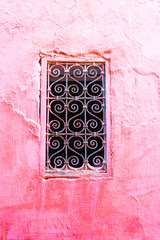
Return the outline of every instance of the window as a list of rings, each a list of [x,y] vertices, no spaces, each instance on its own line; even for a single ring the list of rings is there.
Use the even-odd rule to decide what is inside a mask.
[[[79,173],[100,173],[107,172],[107,129],[106,125],[107,121],[106,116],[106,93],[105,70],[105,62],[97,62],[89,61],[85,62],[79,61],[74,62],[60,61],[46,61],[47,66],[45,70],[47,74],[45,85],[45,99],[46,103],[45,107],[46,115],[44,131],[45,131],[45,173],[53,175],[58,174],[65,175]],[[41,114],[45,114],[43,110]]]

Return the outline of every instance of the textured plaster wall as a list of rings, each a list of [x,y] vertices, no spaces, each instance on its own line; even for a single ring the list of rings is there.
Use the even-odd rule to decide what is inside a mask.
[[[0,19],[0,124],[0,237],[4,240],[82,239],[105,240],[160,240],[160,234],[160,82],[160,0],[154,0],[64,0],[46,0],[8,1],[0,0],[0,7],[1,11]],[[39,100],[40,74],[39,55],[40,51],[46,53],[52,51],[62,51],[68,55],[83,56],[89,53],[96,53],[105,58],[111,57],[111,93],[112,123],[113,179],[102,178],[60,179],[45,180],[39,176],[40,129],[39,112]]]

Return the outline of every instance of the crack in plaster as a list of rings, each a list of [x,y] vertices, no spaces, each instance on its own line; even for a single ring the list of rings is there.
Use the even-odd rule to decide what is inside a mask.
[[[140,212],[138,215],[139,220],[139,224],[140,224],[142,229],[143,235],[144,238],[142,239],[147,240],[148,239],[148,235],[146,231],[146,228],[144,226],[143,219],[144,218],[140,217]]]
[[[40,137],[40,128],[38,123],[37,123],[33,120],[29,118],[27,118],[23,112],[15,108],[13,103],[10,103],[4,100],[0,101],[0,103],[8,104],[7,105],[12,107],[12,111],[17,114],[17,115],[22,117],[25,123],[29,126],[29,130],[32,134],[34,136],[39,139]]]
[[[154,72],[147,72],[139,71],[138,69],[134,68],[132,68],[133,70],[134,71],[138,74],[145,76],[149,76],[152,75],[159,79],[160,77]]]
[[[75,0],[73,6],[72,6],[69,8],[70,10],[74,8],[74,7],[78,7],[78,5],[77,0]]]
[[[111,54],[111,50],[108,49],[108,50],[102,52],[95,50],[89,51],[85,53],[79,53],[73,54],[69,54],[63,51],[61,51],[54,49],[54,50],[46,52],[40,51],[40,57],[47,57],[45,56],[51,57],[55,57],[57,55],[62,55],[68,57],[74,57],[72,58],[77,57],[82,58],[91,54],[91,55],[95,55],[100,57],[106,60],[110,60],[110,58],[109,54]],[[108,54],[107,58],[106,56],[105,58],[105,54]],[[89,60],[85,58],[84,60],[86,61]]]

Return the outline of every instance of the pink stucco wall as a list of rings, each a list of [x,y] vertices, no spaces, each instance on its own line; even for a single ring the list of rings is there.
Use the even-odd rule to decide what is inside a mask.
[[[17,0],[1,0],[0,29],[1,35],[0,44],[0,163],[0,237],[4,240],[54,240],[68,239],[97,240],[160,240],[160,78],[160,4],[159,0],[138,0],[134,1],[126,0],[68,0],[64,1],[56,0],[29,0],[25,1]],[[66,55],[82,56],[95,53],[103,58],[111,57],[111,84],[113,175],[113,179],[103,178],[57,179],[44,180],[39,173],[40,132],[41,132],[39,117],[39,99],[38,92],[40,85],[40,77],[39,52],[47,53],[53,50],[66,53]]]

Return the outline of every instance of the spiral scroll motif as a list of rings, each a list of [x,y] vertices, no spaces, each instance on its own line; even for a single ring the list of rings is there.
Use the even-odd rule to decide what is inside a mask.
[[[51,137],[50,142],[50,148],[54,149],[55,151],[56,149],[56,152],[60,150],[63,146],[63,138],[61,137]]]
[[[50,86],[51,90],[51,94],[50,92],[51,96],[64,96],[65,90],[65,86],[61,84],[57,83],[58,84],[54,83]]]
[[[97,156],[93,158],[93,165],[98,167],[99,165],[100,167],[103,162],[103,158],[101,156]]]
[[[50,131],[53,132],[62,132],[64,128],[64,124],[63,121],[60,120],[60,118],[59,118],[52,120],[50,123]]]
[[[83,70],[82,66],[78,65],[79,66],[71,66],[69,70],[70,77],[71,76],[77,78],[79,78],[83,76]]]
[[[87,76],[91,78],[93,79],[91,80],[98,78],[101,74],[101,68],[97,66],[89,66],[88,69]]]
[[[62,101],[53,101],[49,104],[51,105],[51,109],[52,113],[57,114],[61,113],[65,110],[64,107],[64,102]]]
[[[105,98],[103,89],[105,88],[103,72],[104,72],[104,64],[100,63],[83,62],[71,63],[64,63],[49,63],[47,93],[47,111],[46,118],[47,122],[46,129],[47,133],[46,140],[47,146],[46,157],[47,155],[46,167],[48,171],[71,171],[78,169],[87,171],[97,169],[102,171],[104,170],[105,154],[105,109]]]
[[[61,65],[53,65],[52,67],[51,65],[50,71],[50,75],[55,78],[60,77],[64,75],[64,67]]]
[[[64,157],[60,156],[56,156],[58,157],[51,157],[50,161],[50,165],[51,169],[58,168],[56,169],[60,169],[64,168],[64,164],[65,160]]]
[[[69,86],[69,92],[70,96],[75,97],[73,96],[78,96],[82,95],[83,91],[82,86],[80,84],[76,83],[75,83]]]
[[[101,103],[97,101],[98,102],[93,103],[91,107],[92,112],[94,113],[98,113],[102,110],[101,105]]]

